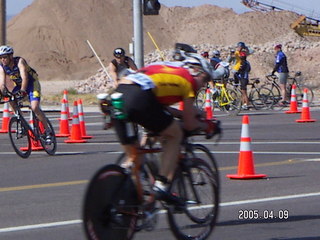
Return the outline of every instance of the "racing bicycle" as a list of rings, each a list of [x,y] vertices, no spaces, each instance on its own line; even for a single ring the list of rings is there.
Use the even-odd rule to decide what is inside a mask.
[[[22,158],[28,158],[32,152],[32,148],[36,145],[39,145],[40,149],[43,149],[49,155],[54,155],[56,151],[57,147],[57,143],[53,126],[48,118],[46,119],[50,130],[50,139],[47,138],[43,124],[32,110],[30,104],[24,104],[23,98],[20,94],[11,92],[5,87],[4,91],[5,93],[3,99],[0,103],[6,103],[13,102],[15,108],[14,112],[14,116],[10,118],[8,129],[10,141],[14,149],[18,156]],[[30,115],[29,124],[24,115],[25,114],[22,108],[28,108]]]
[[[136,149],[138,154],[131,168],[124,168],[119,165],[124,161],[125,155],[121,155],[115,164],[106,165],[97,171],[89,183],[86,192],[83,205],[83,225],[86,236],[89,240],[97,239],[112,240],[132,239],[135,233],[142,230],[150,231],[154,229],[159,215],[166,212],[170,228],[176,239],[202,240],[208,238],[214,228],[218,214],[219,200],[219,179],[216,161],[211,153],[204,145],[191,143],[191,137],[200,133],[186,133],[182,145],[183,149],[179,158],[179,163],[169,188],[170,192],[181,199],[184,203],[183,207],[161,201],[156,201],[152,187],[158,174],[159,164],[159,156],[162,151],[161,144],[154,140],[155,136],[148,133],[145,145]]]

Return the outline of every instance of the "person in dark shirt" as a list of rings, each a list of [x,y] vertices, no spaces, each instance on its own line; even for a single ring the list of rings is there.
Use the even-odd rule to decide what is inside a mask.
[[[274,49],[276,53],[275,60],[275,65],[271,74],[274,75],[277,71],[281,90],[282,100],[281,104],[287,104],[289,103],[287,98],[286,87],[289,71],[287,62],[287,58],[285,54],[283,53],[281,44],[276,44],[278,45],[275,45]]]

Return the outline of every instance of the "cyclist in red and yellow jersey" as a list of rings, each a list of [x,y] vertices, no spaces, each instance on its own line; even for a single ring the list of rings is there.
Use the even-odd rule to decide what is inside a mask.
[[[212,136],[217,128],[213,121],[200,120],[196,117],[198,113],[193,104],[194,98],[198,89],[204,86],[207,82],[211,80],[212,70],[208,61],[203,58],[199,55],[194,53],[189,53],[183,62],[167,62],[155,63],[141,69],[120,79],[118,87],[116,91],[122,94],[123,104],[123,111],[127,119],[115,119],[115,129],[128,157],[127,163],[134,159],[136,149],[135,146],[137,138],[129,134],[126,127],[127,120],[136,123],[155,133],[159,133],[163,140],[163,152],[159,178],[156,182],[154,188],[157,198],[169,202],[175,201],[176,197],[166,191],[166,184],[171,181],[176,168],[183,132],[179,123],[173,117],[178,117],[183,119],[183,128],[190,131],[200,129]],[[184,105],[183,111],[173,108],[169,108],[170,105],[180,102],[183,101]]]

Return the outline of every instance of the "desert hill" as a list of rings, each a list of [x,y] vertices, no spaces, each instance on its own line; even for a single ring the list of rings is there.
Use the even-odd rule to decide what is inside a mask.
[[[121,46],[128,50],[128,44],[132,41],[133,31],[132,2],[123,0],[110,0],[106,1],[98,0],[57,0],[53,1],[35,0],[32,4],[7,23],[7,42],[15,48],[16,55],[24,56],[28,61],[39,73],[41,78],[47,80],[57,80],[86,79],[96,73],[100,66],[87,44],[86,39],[90,41],[106,66],[112,58],[112,52],[115,47]],[[239,41],[243,41],[254,49],[256,53],[249,57],[253,67],[253,75],[264,75],[272,68],[273,60],[272,46],[276,43],[284,43],[291,70],[298,70],[305,71],[309,78],[315,80],[318,73],[320,62],[317,57],[320,47],[319,40],[303,38],[298,35],[290,28],[290,24],[297,19],[298,15],[288,11],[261,13],[263,12],[249,12],[242,14],[236,14],[232,9],[222,8],[212,5],[205,5],[193,8],[175,7],[169,8],[162,6],[159,16],[144,16],[144,39],[145,61],[150,62],[159,58],[158,54],[154,52],[154,47],[146,32],[150,32],[156,41],[161,50],[165,50],[168,57],[175,42],[183,42],[192,44],[200,50],[207,50],[220,49],[224,55]]]

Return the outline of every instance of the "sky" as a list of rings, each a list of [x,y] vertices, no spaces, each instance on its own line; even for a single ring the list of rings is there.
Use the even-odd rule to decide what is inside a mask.
[[[294,11],[301,14],[305,14],[306,16],[315,18],[320,19],[320,0],[257,0],[259,2],[275,6],[283,9],[288,10]],[[242,13],[250,10],[241,3],[241,0],[159,0],[160,3],[170,7],[173,6],[181,6],[188,7],[197,6],[203,4],[211,4],[216,5],[222,7],[231,8],[238,13]],[[7,15],[14,15],[19,14],[22,10],[24,8],[31,4],[34,0],[7,0]]]

